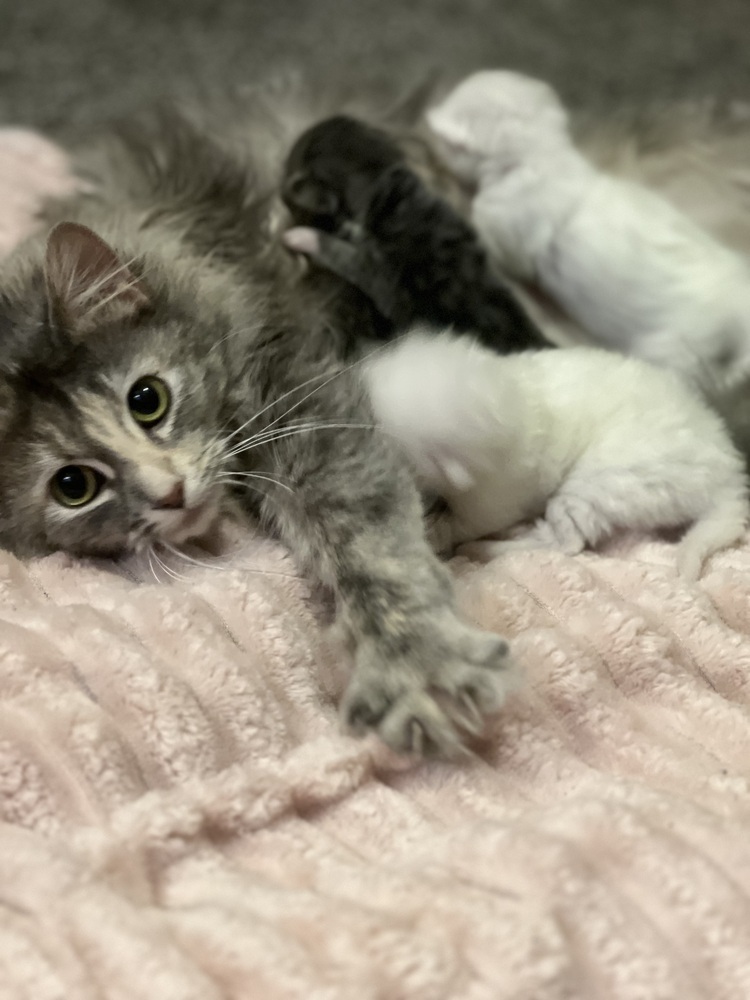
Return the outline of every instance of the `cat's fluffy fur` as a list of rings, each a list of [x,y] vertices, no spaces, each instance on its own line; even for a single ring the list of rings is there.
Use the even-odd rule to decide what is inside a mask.
[[[625,358],[596,348],[576,347],[556,352],[534,352],[498,357],[469,339],[416,330],[367,362],[365,377],[379,423],[402,445],[424,486],[445,497],[452,513],[452,543],[462,543],[506,531],[522,522],[536,521],[520,539],[478,542],[469,551],[486,558],[520,546],[553,547],[572,554],[601,543],[619,529],[650,530],[688,526],[678,550],[678,567],[687,577],[697,577],[707,556],[741,538],[749,514],[747,482],[743,463],[718,416],[678,376],[634,358]]]
[[[703,382],[738,379],[750,364],[750,270],[743,258],[717,241],[655,193],[600,171],[576,149],[569,134],[567,114],[552,89],[538,81],[508,71],[486,71],[471,76],[426,115],[440,143],[447,163],[478,189],[472,205],[472,219],[497,259],[517,276],[535,282],[593,337],[609,346],[676,369]]]
[[[458,615],[449,575],[430,549],[424,534],[421,502],[412,474],[399,452],[377,429],[357,371],[343,361],[350,335],[337,304],[350,292],[337,278],[303,273],[276,235],[289,224],[276,192],[283,159],[295,134],[286,130],[294,120],[272,92],[258,115],[219,135],[171,114],[102,145],[89,168],[92,183],[86,194],[50,209],[49,221],[63,224],[32,239],[4,266],[0,288],[0,543],[24,556],[62,549],[82,555],[115,554],[185,538],[231,502],[259,516],[264,525],[286,543],[305,573],[335,593],[339,621],[353,646],[354,670],[341,710],[353,731],[375,731],[396,750],[451,752],[505,696],[509,662],[507,642],[467,623]],[[143,375],[161,377],[172,395],[168,418],[151,429],[138,425],[128,407],[129,387]],[[78,462],[95,469],[104,484],[94,501],[73,508],[60,506],[51,485],[55,471]],[[184,506],[164,502],[182,482]]]

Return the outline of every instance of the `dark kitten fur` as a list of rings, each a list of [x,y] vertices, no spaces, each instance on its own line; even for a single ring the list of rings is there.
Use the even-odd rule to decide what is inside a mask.
[[[405,155],[391,138],[380,130],[346,116],[338,115],[316,124],[301,136],[293,146],[285,164],[282,185],[282,197],[297,223],[337,233],[348,224],[364,225],[374,186],[385,171],[405,162]]]
[[[286,223],[271,180],[285,151],[282,131],[276,161],[258,162],[241,142],[221,142],[171,117],[133,140],[105,144],[92,193],[57,207],[52,218],[66,220],[20,249],[2,272],[0,366],[0,542],[24,556],[55,551],[100,555],[177,543],[199,534],[228,506],[241,504],[288,545],[307,574],[336,593],[339,618],[354,648],[354,674],[344,700],[343,717],[355,731],[373,729],[398,750],[455,750],[463,733],[478,729],[481,714],[498,708],[505,694],[507,643],[460,620],[448,575],[425,542],[419,495],[405,462],[376,428],[355,366],[342,362],[347,338],[331,319],[331,286],[304,275],[274,233]]]
[[[316,263],[332,271],[366,293],[397,330],[419,321],[475,333],[483,343],[501,353],[551,346],[493,270],[486,253],[471,225],[441,198],[432,192],[406,164],[403,154],[388,135],[353,118],[338,115],[314,126],[295,143],[286,164],[282,195],[297,224],[321,230],[314,242],[288,240],[289,247],[308,251]]]

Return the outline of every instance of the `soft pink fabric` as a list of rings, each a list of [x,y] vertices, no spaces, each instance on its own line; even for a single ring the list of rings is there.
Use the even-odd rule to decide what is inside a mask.
[[[27,565],[0,553],[0,997],[4,1000],[316,1000],[748,1000],[750,983],[750,544],[714,558],[695,587],[676,579],[673,548],[657,541],[622,542],[600,555],[517,554],[484,567],[454,562],[459,598],[469,617],[512,638],[526,678],[476,758],[462,765],[401,763],[371,740],[359,742],[340,734],[335,705],[346,666],[316,617],[316,605],[281,548],[251,536],[218,568],[174,563],[158,584],[145,566],[95,566],[59,555]],[[0,175],[6,206],[66,183],[59,154],[37,137],[0,133]],[[18,151],[35,147],[40,155],[30,188],[31,166]],[[1,209],[0,221],[19,222]]]

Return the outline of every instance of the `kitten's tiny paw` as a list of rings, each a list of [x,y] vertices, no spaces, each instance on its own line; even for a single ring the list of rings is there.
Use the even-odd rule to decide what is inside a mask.
[[[298,226],[289,229],[282,234],[282,240],[286,247],[291,250],[309,255],[316,255],[320,249],[320,242],[317,230],[309,227]]]
[[[424,660],[417,651],[413,661],[385,662],[371,655],[359,661],[342,706],[344,722],[356,734],[361,735],[370,730],[376,731],[386,744],[400,753],[454,757],[464,752],[463,740],[466,736],[479,735],[483,729],[485,717],[500,710],[515,680],[507,642],[500,637],[462,625],[449,640],[435,643],[433,634],[422,651],[428,657]]]

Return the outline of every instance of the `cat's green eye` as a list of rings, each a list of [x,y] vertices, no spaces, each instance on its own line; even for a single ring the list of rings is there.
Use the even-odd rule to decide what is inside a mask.
[[[89,466],[81,465],[69,465],[62,468],[53,476],[50,486],[53,498],[61,505],[67,507],[79,507],[90,503],[98,494],[104,481],[104,477]]]
[[[130,388],[127,398],[128,406],[133,417],[138,423],[144,426],[154,426],[165,417],[169,409],[171,400],[169,390],[164,382],[156,376],[145,376],[136,381]]]

